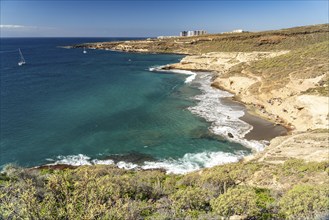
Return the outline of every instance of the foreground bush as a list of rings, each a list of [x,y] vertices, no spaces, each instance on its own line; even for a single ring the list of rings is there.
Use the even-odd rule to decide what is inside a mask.
[[[234,215],[238,215],[255,216],[260,215],[261,211],[261,207],[257,203],[257,196],[256,192],[253,188],[247,187],[237,187],[229,189],[226,193],[221,195],[217,198],[211,201],[211,206],[214,212],[215,212],[222,216],[229,217]]]
[[[158,170],[136,171],[119,169],[113,166],[84,166],[73,169],[59,170],[49,170],[24,169],[9,165],[1,175],[0,190],[0,219],[40,219],[44,220],[53,219],[73,220],[78,219],[128,219],[218,219],[235,215],[245,216],[250,219],[312,219],[323,216],[328,208],[328,188],[323,185],[310,184],[297,186],[293,188],[289,187],[285,190],[270,189],[255,187],[248,187],[255,173],[259,176],[264,168],[269,175],[260,177],[265,178],[267,182],[271,182],[274,175],[277,175],[277,181],[283,178],[279,174],[283,176],[285,180],[292,179],[300,184],[306,179],[300,174],[320,177],[326,177],[323,182],[327,180],[326,165],[322,163],[304,163],[306,168],[302,167],[300,161],[292,161],[283,165],[272,165],[257,163],[243,163],[229,164],[184,175],[170,175]],[[277,172],[284,169],[288,172]]]
[[[329,186],[325,185],[318,185],[314,186],[308,185],[297,185],[292,189],[285,194],[280,201],[281,212],[288,218],[297,219],[313,219],[317,216],[328,214],[329,210]]]

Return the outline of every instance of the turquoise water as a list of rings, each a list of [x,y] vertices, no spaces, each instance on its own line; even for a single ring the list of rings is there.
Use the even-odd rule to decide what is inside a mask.
[[[191,113],[186,107],[196,105],[196,101],[190,98],[201,93],[197,86],[183,83],[187,75],[149,72],[149,67],[178,62],[183,56],[173,55],[138,54],[94,50],[88,50],[88,54],[83,54],[81,49],[65,49],[56,46],[63,45],[70,45],[83,42],[108,41],[112,39],[49,38],[19,38],[15,39],[1,39],[1,146],[0,165],[13,162],[23,166],[35,166],[59,160],[58,156],[66,157],[70,155],[85,155],[92,159],[104,159],[112,155],[143,155],[147,158],[157,161],[176,161],[189,155],[195,155],[207,152],[220,152],[238,154],[250,152],[241,145],[225,141],[221,137],[213,135],[208,129],[209,125],[205,120]],[[27,64],[22,66],[17,66],[18,56],[17,48],[21,48]]]

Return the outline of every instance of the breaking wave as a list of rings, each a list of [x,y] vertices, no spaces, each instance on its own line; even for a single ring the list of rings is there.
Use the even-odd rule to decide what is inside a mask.
[[[145,170],[150,169],[164,169],[168,173],[179,174],[183,174],[191,172],[198,170],[202,168],[207,168],[223,164],[235,162],[239,161],[244,155],[242,151],[233,153],[219,152],[211,152],[193,153],[189,153],[185,154],[182,158],[174,159],[167,159],[156,161],[146,161],[140,165],[135,164],[130,162],[120,161],[116,163],[112,160],[91,159],[91,158],[83,154],[63,156],[58,156],[56,160],[49,159],[47,160],[53,162],[46,165],[57,165],[62,164],[74,166],[91,165],[95,165],[99,164],[104,165],[115,165],[119,168],[128,169],[126,170],[135,169],[141,169]]]
[[[183,157],[176,160],[172,159],[162,160],[164,161],[147,162],[143,163],[146,164],[141,167],[144,169],[164,169],[167,173],[182,174],[192,172],[198,170],[202,168],[207,168],[223,164],[235,162],[239,161],[243,157],[243,153],[232,154],[234,153],[218,152],[203,152],[201,153],[186,153]]]
[[[233,142],[239,143],[245,146],[254,150],[259,151],[264,148],[264,144],[260,141],[250,140],[245,139],[244,136],[254,128],[251,125],[245,122],[240,119],[244,114],[244,107],[226,105],[222,103],[224,98],[233,97],[232,94],[213,87],[212,88],[211,83],[212,73],[201,73],[203,74],[198,74],[194,83],[198,83],[198,87],[203,93],[192,98],[198,101],[197,105],[188,108],[191,112],[199,116],[204,118],[211,123],[210,129],[214,134],[219,135]]]
[[[189,75],[185,80],[185,83],[190,83],[196,78],[197,74],[197,73],[190,71],[186,70],[172,69],[164,69],[162,68],[166,66],[158,66],[156,67],[151,67],[150,66],[149,71],[156,72],[169,72],[176,73],[180,74]]]

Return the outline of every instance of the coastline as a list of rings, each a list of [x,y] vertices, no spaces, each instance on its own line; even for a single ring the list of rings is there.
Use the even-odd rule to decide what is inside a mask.
[[[297,80],[291,80],[286,87],[270,92],[263,94],[257,94],[255,88],[260,87],[263,79],[243,69],[236,73],[234,67],[251,63],[257,61],[284,55],[291,52],[288,51],[274,52],[231,52],[227,53],[223,52],[215,52],[199,55],[192,55],[184,57],[180,62],[166,66],[166,69],[177,69],[193,71],[207,71],[213,73],[211,86],[215,88],[229,92],[234,96],[230,98],[230,102],[236,102],[246,107],[246,114],[240,119],[255,125],[255,130],[246,135],[246,139],[258,139],[263,134],[267,135],[268,143],[264,150],[244,157],[244,161],[256,160],[271,163],[282,163],[291,158],[302,159],[308,161],[325,161],[329,159],[329,153],[328,140],[329,142],[327,117],[328,113],[329,99],[324,96],[309,95],[302,93],[308,89],[313,88],[326,76],[325,73],[317,77]],[[269,135],[265,133],[268,128],[273,129],[274,135]],[[286,131],[286,133],[276,127],[281,125]],[[280,134],[287,134],[281,137]]]
[[[162,67],[152,68],[151,71],[170,72],[179,74],[190,75],[184,82],[191,84],[195,83],[199,84],[198,88],[202,91],[203,94],[192,98],[200,102],[195,106],[187,108],[193,113],[205,119],[213,124],[209,128],[215,135],[219,135],[230,141],[242,144],[244,146],[251,149],[255,152],[261,152],[267,144],[275,137],[287,135],[289,130],[283,125],[277,124],[271,121],[258,116],[251,112],[244,103],[234,100],[234,94],[228,93],[227,91],[212,87],[211,84],[214,73],[212,72],[203,72],[200,70],[193,72],[189,70],[172,69],[167,65]],[[239,131],[239,127],[245,127]],[[226,127],[228,129],[221,130]]]
[[[222,121],[216,121],[219,115],[202,115],[205,109],[193,109],[196,107],[190,107],[189,110],[193,113],[202,117],[213,124],[209,129],[216,135],[222,136],[229,141],[238,143],[248,148],[252,149],[253,153],[248,155],[236,153],[234,154],[229,154],[222,152],[207,152],[192,154],[186,154],[183,158],[154,161],[144,161],[144,164],[137,164],[125,161],[115,161],[111,159],[100,160],[96,159],[92,159],[85,155],[72,155],[62,156],[51,164],[45,164],[55,166],[66,163],[68,167],[72,166],[94,165],[99,164],[112,165],[126,169],[142,170],[157,169],[166,170],[167,173],[186,174],[197,170],[227,163],[237,162],[241,160],[246,161],[253,160],[261,157],[261,155],[267,155],[267,151],[271,151],[271,144],[279,138],[291,138],[291,126],[282,121],[272,120],[257,112],[254,103],[246,103],[232,90],[213,84],[220,78],[219,69],[225,73],[233,66],[242,61],[232,62],[231,57],[236,55],[236,53],[231,53],[228,55],[224,53],[225,58],[221,61],[216,72],[205,65],[206,61],[201,59],[201,64],[188,61],[190,57],[194,60],[200,58],[196,56],[185,56],[179,63],[149,68],[150,71],[156,71],[173,72],[186,75],[185,83],[192,83],[198,75],[206,75],[201,72],[206,72],[209,74],[207,83],[202,83],[205,88],[203,95],[209,95],[209,91],[214,91],[216,98],[221,90],[225,95],[221,97],[220,102],[228,107],[233,107],[238,114],[234,116],[225,116],[231,119],[235,119],[234,129],[230,129],[230,126],[223,126]],[[286,51],[283,52],[267,53],[260,52],[260,56],[255,52],[247,54],[247,60],[261,59],[265,57],[270,57],[286,53]],[[208,112],[212,111],[219,104],[214,98],[215,102]],[[199,101],[204,99],[204,97],[199,97]],[[231,113],[232,109],[227,110]],[[223,57],[223,54],[218,55]],[[246,81],[241,82],[246,84]],[[198,88],[202,91],[204,89]],[[318,152],[323,153],[323,151]]]
[[[185,83],[189,84],[194,82],[199,77],[196,83],[199,83],[198,89],[202,90],[202,95],[194,97],[199,103],[205,100],[210,101],[211,106],[207,109],[209,102],[203,104],[205,105],[188,107],[191,112],[205,119],[212,124],[209,130],[216,135],[222,136],[228,141],[237,143],[252,150],[252,154],[245,155],[238,152],[232,154],[223,152],[205,152],[193,154],[186,154],[183,158],[154,161],[145,160],[143,164],[138,164],[128,161],[116,161],[111,158],[104,159],[93,159],[85,155],[74,155],[60,156],[51,163],[39,167],[52,166],[61,168],[64,167],[69,168],[73,166],[94,165],[100,164],[103,165],[114,165],[120,168],[127,169],[143,169],[147,170],[158,169],[166,170],[167,173],[183,174],[210,167],[227,163],[237,162],[246,158],[255,157],[259,152],[263,151],[273,138],[287,134],[287,131],[284,127],[256,115],[242,102],[235,100],[235,95],[224,90],[216,88],[212,84],[216,76],[216,72],[204,72],[201,67],[193,71],[193,68],[183,69],[172,68],[178,64],[168,64],[168,65],[156,67],[150,67],[149,71],[172,72],[186,75]],[[224,117],[221,116],[223,106],[226,108],[224,112]]]
[[[218,135],[230,142],[234,142],[242,145],[256,152],[262,151],[270,139],[261,137],[258,130],[264,130],[264,126],[269,126],[265,130],[269,133],[271,137],[275,137],[279,135],[275,130],[274,124],[259,118],[258,117],[255,124],[255,116],[246,115],[247,109],[244,105],[235,101],[231,100],[232,94],[212,87],[211,84],[213,73],[207,72],[194,72],[183,70],[170,70],[166,69],[167,65],[160,67],[151,67],[149,71],[169,71],[178,74],[182,74],[186,75],[185,83],[198,88],[203,93],[191,98],[198,101],[197,105],[187,108],[194,114],[202,117],[212,124],[209,129],[214,135]],[[56,169],[70,168],[79,166],[90,165],[113,165],[119,168],[139,170],[163,170],[168,173],[185,174],[205,168],[209,168],[218,165],[240,161],[246,156],[250,156],[250,154],[243,154],[237,151],[230,153],[220,151],[212,152],[186,153],[182,158],[158,160],[150,160],[148,159],[136,162],[127,156],[111,156],[101,159],[94,159],[82,154],[76,155],[59,156],[48,164],[38,167],[41,169],[44,167]],[[206,110],[203,105],[199,105],[201,99],[206,101],[206,105],[211,105],[207,115],[202,115]],[[246,135],[251,134],[250,138],[244,137]],[[255,132],[253,128],[259,128]],[[214,109],[215,115],[211,114]]]
[[[209,110],[208,114],[217,109],[219,114],[224,111],[223,117],[217,114],[213,115],[200,115],[200,112],[205,113],[204,106],[192,106],[188,108],[192,113],[201,116],[213,125],[208,129],[214,134],[223,137],[228,141],[238,143],[252,150],[254,153],[245,155],[238,152],[233,153],[217,152],[206,152],[184,155],[184,157],[176,159],[168,159],[156,161],[147,159],[138,162],[132,161],[126,156],[110,156],[103,159],[93,159],[83,154],[75,155],[60,156],[51,163],[32,168],[37,169],[49,168],[56,169],[74,169],[79,166],[92,165],[112,165],[122,169],[132,170],[161,170],[168,173],[181,174],[185,174],[205,168],[209,168],[218,165],[237,162],[246,158],[254,157],[258,153],[264,150],[265,148],[273,138],[287,134],[287,130],[282,126],[276,124],[256,116],[252,115],[244,104],[233,99],[233,94],[211,87],[211,81],[214,73],[208,72],[194,72],[183,70],[166,69],[167,65],[160,67],[151,67],[149,71],[172,72],[178,74],[183,74],[187,76],[185,80],[185,84],[200,84],[197,86],[202,92],[201,96],[191,97],[197,100],[199,99],[204,100],[206,96],[210,94],[210,103],[213,104]],[[214,117],[221,120],[217,121],[211,121]],[[244,127],[240,131],[238,127]]]
[[[265,140],[269,142],[275,137],[288,135],[289,131],[289,129],[283,125],[277,124],[271,121],[265,119],[257,115],[240,102],[236,101],[233,99],[228,98],[221,101],[226,102],[228,103],[226,104],[237,105],[241,105],[245,108],[244,113],[245,113],[240,119],[253,126],[253,128],[250,132],[245,135],[246,140]]]
[[[208,52],[204,53],[192,51],[187,47],[168,50],[167,45],[171,40],[140,40],[136,41],[94,43],[71,46],[77,48],[84,46],[95,49],[134,53],[157,53],[180,54],[186,55],[180,62],[159,67],[150,68],[150,71],[169,71],[189,75],[184,83],[191,83],[197,76],[197,72],[212,72],[207,87],[229,94],[222,97],[221,102],[233,106],[238,106],[237,114],[233,117],[238,124],[240,131],[230,130],[230,126],[220,129],[221,122],[216,115],[209,114],[218,103],[212,102],[213,106],[205,114],[204,109],[189,108],[189,110],[212,123],[210,129],[214,134],[222,136],[229,141],[239,143],[252,149],[257,153],[247,156],[254,159],[277,147],[278,140],[285,142],[292,139],[300,133],[305,133],[306,138],[314,136],[309,132],[318,129],[328,129],[325,118],[327,111],[325,106],[328,101],[325,97],[305,94],[302,92],[314,87],[324,79],[325,74],[311,78],[302,78],[296,79],[291,76],[283,87],[278,86],[271,90],[267,88],[271,82],[266,81],[266,76],[250,71],[250,67],[259,61],[270,60],[277,57],[289,57],[293,48],[282,47],[281,49],[259,51],[231,52]],[[199,41],[183,38],[173,42],[178,44],[182,41],[186,40],[193,45]],[[302,141],[293,144],[295,148],[300,148],[305,144],[309,145],[308,141]],[[292,153],[289,158],[305,158]],[[319,150],[319,155],[324,154],[329,150]],[[205,97],[196,97],[197,101],[202,102]],[[320,113],[312,106],[319,106]],[[226,117],[231,120],[231,115]],[[313,151],[311,145],[309,151]]]

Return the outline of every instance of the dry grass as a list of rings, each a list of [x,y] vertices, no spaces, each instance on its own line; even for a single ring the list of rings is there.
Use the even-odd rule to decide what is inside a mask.
[[[255,75],[262,76],[263,82],[262,91],[265,92],[284,87],[290,80],[299,79],[305,79],[317,77],[325,74],[325,79],[320,82],[317,87],[306,92],[315,94],[328,95],[329,54],[329,41],[314,44],[309,46],[294,50],[284,55],[255,62],[248,67],[243,67],[249,72]],[[233,70],[236,71],[237,67]]]

